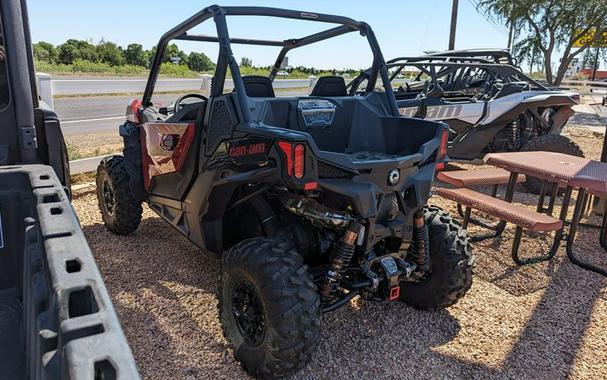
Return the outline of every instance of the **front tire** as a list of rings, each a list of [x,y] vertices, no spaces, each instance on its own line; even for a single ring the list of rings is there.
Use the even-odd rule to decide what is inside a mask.
[[[402,282],[400,286],[400,300],[417,309],[438,309],[445,308],[454,304],[465,295],[472,285],[472,265],[474,260],[471,250],[467,233],[458,222],[454,221],[449,215],[440,208],[435,206],[428,206],[425,210],[424,217],[429,236],[431,269],[430,273],[419,282]]]
[[[553,134],[547,134],[536,137],[530,141],[521,148],[521,151],[544,151],[562,153],[574,156],[584,157],[584,154],[581,148],[574,142],[565,136]],[[532,194],[539,194],[541,190],[541,182],[539,179],[527,176],[526,182],[524,184],[525,188]]]
[[[132,194],[129,182],[129,176],[122,156],[114,156],[105,160],[98,166],[96,180],[96,190],[98,202],[104,224],[108,230],[117,234],[125,235],[131,233],[137,229],[141,222],[143,212],[141,202],[137,201]]]
[[[247,372],[258,378],[273,378],[289,376],[303,368],[310,360],[318,345],[320,336],[319,295],[302,257],[295,251],[289,243],[267,238],[251,238],[234,245],[222,256],[221,273],[219,289],[219,315],[224,335],[233,349],[235,358]]]

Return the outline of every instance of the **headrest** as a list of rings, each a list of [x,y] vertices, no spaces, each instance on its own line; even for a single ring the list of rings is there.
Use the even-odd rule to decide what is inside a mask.
[[[317,82],[314,87],[310,95],[313,96],[334,97],[341,96],[347,96],[347,91],[344,78],[339,76],[327,76],[323,77],[319,77]]]
[[[242,76],[247,96],[252,97],[276,97],[272,86],[272,82],[269,77],[254,75],[250,75],[246,76]]]

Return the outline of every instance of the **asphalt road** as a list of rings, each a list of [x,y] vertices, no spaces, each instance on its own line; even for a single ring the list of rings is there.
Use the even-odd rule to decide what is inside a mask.
[[[143,93],[148,78],[93,77],[57,77],[52,79],[53,83],[53,90],[55,95],[101,94],[134,93]],[[161,78],[157,80],[155,87],[155,91],[194,91],[200,89],[204,79],[200,78]],[[311,84],[309,79],[279,79],[274,82],[274,88],[294,88],[307,87]],[[225,84],[227,88],[232,88],[233,84],[231,79],[227,79]]]
[[[132,99],[137,96],[104,96],[82,97],[70,97],[58,98],[54,100],[55,111],[60,119],[63,133],[67,136],[74,135],[98,133],[118,131],[118,126],[124,121],[125,117],[126,108]],[[157,95],[153,98],[155,105],[165,105],[169,104],[181,95],[176,94],[167,94],[163,95]],[[288,96],[301,95],[301,92],[295,91],[279,91],[276,96]]]
[[[64,135],[73,135],[107,132],[114,130],[118,131],[118,126],[124,121],[125,117],[126,107],[135,96],[102,96],[104,97],[59,98],[54,100],[55,107],[55,111],[59,117]],[[159,95],[155,97],[157,105],[161,103],[168,104],[180,95]]]
[[[58,77],[53,79],[53,89],[55,95],[94,94],[134,93],[143,91],[147,82],[147,78],[88,77]],[[156,91],[180,91],[198,89],[202,86],[202,78],[162,78],[157,81],[156,86]]]

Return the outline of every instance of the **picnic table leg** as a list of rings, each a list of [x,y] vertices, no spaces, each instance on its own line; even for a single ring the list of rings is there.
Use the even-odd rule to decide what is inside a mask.
[[[520,243],[523,231],[523,227],[517,226],[515,232],[512,250],[512,258],[515,263],[519,265],[523,265],[541,262],[552,259],[557,252],[560,246],[560,242],[563,240],[564,226],[563,222],[563,227],[555,233],[552,245],[548,253],[544,255],[540,255],[528,258],[520,258],[519,253]],[[564,196],[560,216],[560,220],[564,222],[566,219],[573,188],[568,186]]]
[[[483,241],[484,240],[501,236],[501,235],[505,229],[506,225],[505,221],[500,220],[496,225],[493,233],[470,236],[470,241],[475,242]],[[507,202],[511,203],[513,198],[515,189],[517,182],[518,177],[518,173],[514,172],[511,172],[504,199]]]
[[[558,198],[558,193],[559,187],[558,183],[552,183],[552,186],[550,194],[550,199],[548,207],[545,211],[547,215],[552,216],[556,200],[557,196]]]
[[[579,189],[573,216],[567,239],[566,251],[571,262],[585,269],[607,276],[607,270],[598,267],[578,259],[573,250],[573,244],[583,209],[584,197],[586,192],[583,188]],[[605,217],[604,219],[603,228],[605,227]],[[600,235],[603,235],[604,230],[602,230]]]
[[[544,211],[544,204],[546,192],[547,181],[543,180],[541,183],[541,187],[539,195],[537,209],[535,210],[539,213]]]
[[[605,208],[603,212],[603,218],[602,227],[600,233],[600,243],[603,248],[607,251],[607,203],[605,203]]]
[[[491,230],[495,230],[499,227],[499,222],[489,223],[487,221],[472,217],[471,217],[470,213],[466,218],[466,212],[463,206],[458,203],[457,206],[458,215],[468,222],[462,225],[465,229],[469,223]],[[500,185],[493,185],[492,187],[491,196],[495,198],[497,196],[498,186]]]

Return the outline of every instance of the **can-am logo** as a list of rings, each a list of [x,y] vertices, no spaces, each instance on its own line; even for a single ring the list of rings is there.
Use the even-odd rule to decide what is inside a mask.
[[[462,105],[446,105],[444,106],[433,106],[427,107],[426,112],[425,119],[436,119],[440,120],[456,118],[461,115],[462,109]],[[414,117],[418,112],[418,107],[405,107],[399,109],[400,115],[408,117]]]

